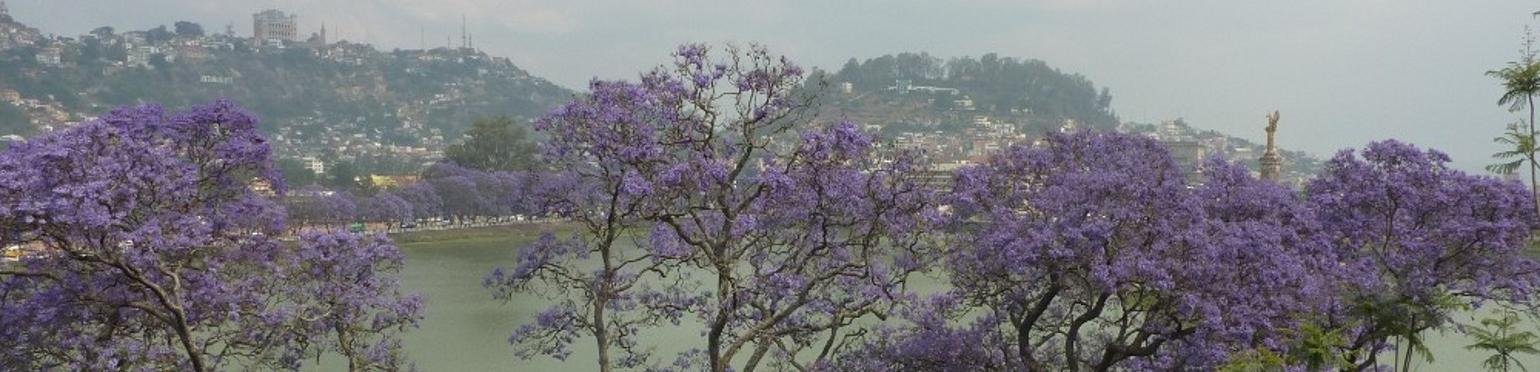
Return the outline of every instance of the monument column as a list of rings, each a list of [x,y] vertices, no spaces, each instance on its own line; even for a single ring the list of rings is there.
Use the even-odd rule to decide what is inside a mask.
[[[1268,120],[1268,125],[1265,129],[1267,136],[1266,150],[1260,159],[1261,170],[1260,171],[1262,179],[1274,182],[1278,182],[1282,163],[1281,157],[1277,154],[1275,143],[1275,134],[1279,118],[1279,114],[1277,110],[1266,116]]]

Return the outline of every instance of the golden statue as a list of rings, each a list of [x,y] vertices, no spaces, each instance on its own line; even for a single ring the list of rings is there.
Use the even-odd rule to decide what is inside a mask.
[[[1265,116],[1268,120],[1268,124],[1265,130],[1267,134],[1267,144],[1266,149],[1271,152],[1275,147],[1274,136],[1277,129],[1277,125],[1279,118],[1279,112],[1276,110]]]

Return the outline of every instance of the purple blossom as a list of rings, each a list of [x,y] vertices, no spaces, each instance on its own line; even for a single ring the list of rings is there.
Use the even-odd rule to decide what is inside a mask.
[[[391,276],[400,268],[399,255],[388,241],[321,235],[305,236],[296,250],[273,239],[283,227],[284,209],[251,187],[262,183],[281,194],[287,189],[269,160],[270,149],[256,130],[256,120],[229,101],[219,101],[170,115],[154,105],[115,109],[98,120],[42,135],[0,152],[1,225],[0,244],[33,246],[39,250],[15,266],[0,267],[0,364],[15,369],[144,370],[211,370],[227,368],[295,369],[318,354],[336,352],[356,363],[396,369],[403,363],[396,353],[379,351],[395,344],[396,332],[415,323],[421,302],[399,293]]]
[[[1532,197],[1523,185],[1470,175],[1448,168],[1448,155],[1391,140],[1369,144],[1362,152],[1342,151],[1327,163],[1325,171],[1306,186],[1307,201],[1314,207],[1342,265],[1354,271],[1342,296],[1344,315],[1325,325],[1353,330],[1351,351],[1368,351],[1352,362],[1364,367],[1377,364],[1374,355],[1392,337],[1405,337],[1446,324],[1451,302],[1479,305],[1492,300],[1529,304],[1538,278],[1536,261],[1523,254],[1531,233],[1540,225],[1534,210]]]
[[[548,298],[571,308],[572,322],[530,324],[517,330],[520,355],[563,353],[549,345],[564,344],[573,331],[595,338],[600,350],[599,369],[645,365],[650,357],[631,347],[637,330],[677,324],[680,316],[693,315],[708,324],[700,352],[681,357],[682,365],[721,371],[739,363],[791,363],[822,338],[840,338],[850,322],[874,317],[898,301],[908,274],[926,267],[918,258],[936,255],[924,234],[934,215],[933,193],[917,185],[921,168],[909,160],[887,165],[869,157],[872,140],[851,122],[824,125],[806,120],[812,100],[802,89],[804,70],[758,46],[728,47],[721,55],[702,44],[687,44],[676,49],[674,63],[645,73],[635,81],[592,81],[588,92],[537,121],[536,128],[550,138],[542,149],[559,173],[544,175],[530,198],[584,227],[566,244],[547,238],[521,250],[517,266],[493,272],[487,281],[499,297],[532,290],[536,282],[566,290]],[[628,251],[615,243],[627,239],[642,241],[643,249]],[[632,231],[648,231],[645,237],[631,237]],[[583,261],[576,252],[592,255]]]

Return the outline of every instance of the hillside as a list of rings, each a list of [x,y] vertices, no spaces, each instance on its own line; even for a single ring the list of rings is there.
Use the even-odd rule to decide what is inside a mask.
[[[1031,143],[1046,133],[1089,129],[1121,131],[1145,135],[1162,141],[1190,172],[1204,159],[1215,154],[1256,168],[1264,148],[1240,138],[1193,128],[1178,118],[1157,125],[1121,122],[1113,109],[1111,92],[1081,75],[1061,71],[1040,60],[1002,57],[992,53],[980,57],[938,58],[922,52],[886,55],[861,61],[852,58],[835,73],[818,72],[816,78],[831,85],[821,108],[822,117],[852,120],[882,134],[892,148],[922,150],[944,169],[981,161],[989,153],[1014,144]],[[1281,153],[1286,160],[1283,179],[1293,184],[1313,173],[1321,162],[1305,153],[1285,150]]]
[[[399,157],[416,161],[436,156],[446,143],[455,141],[476,117],[507,115],[525,122],[570,97],[571,92],[521,69],[505,58],[492,57],[470,48],[380,51],[368,45],[312,39],[307,42],[261,42],[228,34],[174,33],[161,28],[120,33],[106,27],[75,38],[45,35],[15,21],[0,20],[0,103],[0,135],[27,135],[81,120],[117,106],[151,101],[178,108],[219,97],[234,99],[257,114],[283,156],[339,159]]]
[[[915,124],[933,123],[942,125],[971,122],[973,114],[984,115],[1017,123],[1027,129],[1054,129],[1068,121],[1090,128],[1111,129],[1119,122],[1111,107],[1111,95],[1107,88],[1097,89],[1090,80],[1080,75],[1063,72],[1039,60],[1002,57],[992,53],[977,58],[963,57],[946,60],[923,53],[901,53],[859,61],[852,59],[829,78],[840,83],[850,83],[845,87],[853,97],[844,101],[851,112],[861,112],[859,108],[877,102],[912,104],[920,103],[933,109],[927,112],[940,113],[965,111],[971,113],[962,118],[918,112],[909,121]]]

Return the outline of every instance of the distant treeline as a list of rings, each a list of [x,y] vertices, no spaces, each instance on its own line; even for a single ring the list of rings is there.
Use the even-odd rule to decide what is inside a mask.
[[[909,80],[913,84],[958,89],[973,99],[977,108],[991,113],[1008,114],[1012,108],[1029,110],[1036,118],[1056,122],[1069,118],[1102,130],[1116,126],[1117,118],[1110,106],[1112,98],[1107,88],[1097,89],[1091,81],[1081,75],[1062,72],[1040,60],[1002,57],[992,52],[976,59],[972,57],[953,58],[946,60],[922,52],[887,55],[862,61],[852,58],[833,76],[832,81],[852,83],[857,91],[863,92],[883,89],[894,85],[896,80]]]

